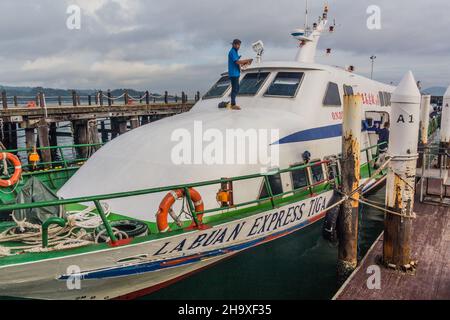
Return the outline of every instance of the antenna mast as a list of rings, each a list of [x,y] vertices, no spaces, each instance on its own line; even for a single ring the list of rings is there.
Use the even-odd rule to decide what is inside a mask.
[[[306,6],[305,11],[305,24],[304,29],[306,33],[308,29],[308,12],[309,14],[308,9],[308,0],[305,0],[306,4],[304,5]]]

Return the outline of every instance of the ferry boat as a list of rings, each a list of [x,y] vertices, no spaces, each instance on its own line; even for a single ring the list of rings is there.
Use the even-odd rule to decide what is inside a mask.
[[[61,210],[37,226],[28,221],[0,222],[0,296],[40,299],[99,299],[134,298],[157,290],[202,269],[238,253],[280,238],[323,220],[327,211],[336,200],[334,190],[339,184],[339,155],[341,151],[343,94],[360,94],[364,98],[360,117],[363,122],[361,175],[369,190],[383,178],[382,173],[374,177],[374,166],[378,152],[376,125],[390,120],[390,96],[394,87],[355,74],[353,69],[317,64],[314,60],[320,35],[334,31],[334,26],[328,27],[328,7],[324,8],[321,18],[310,27],[295,30],[292,34],[299,45],[299,52],[293,61],[262,61],[262,42],[255,43],[258,54],[256,62],[241,73],[241,90],[238,97],[242,110],[236,111],[218,107],[226,105],[231,91],[230,79],[224,74],[189,112],[155,122],[129,132],[106,144],[83,165],[73,173],[57,192],[59,199],[44,201],[3,205],[0,211],[20,212],[48,208]],[[270,155],[279,155],[278,164],[246,161],[233,164],[216,162],[205,164],[203,156],[195,160],[195,144],[192,162],[175,163],[174,150],[185,139],[210,141],[213,134],[225,136],[229,128],[246,132],[273,132],[265,143]],[[245,134],[235,143],[244,143],[252,138]]]

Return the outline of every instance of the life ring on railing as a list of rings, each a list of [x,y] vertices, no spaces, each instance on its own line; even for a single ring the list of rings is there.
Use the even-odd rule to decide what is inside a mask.
[[[160,205],[157,215],[156,214],[158,230],[162,233],[170,231],[170,228],[168,222],[168,216],[169,214],[173,217],[172,207],[176,200],[180,199],[185,197],[185,192],[183,189],[179,189],[170,192],[165,196]],[[189,194],[194,206],[197,213],[204,211],[204,204],[201,196],[199,192],[192,188],[189,189]],[[197,219],[199,224],[202,224],[203,218],[203,214],[197,214]],[[192,222],[191,228],[195,226],[195,222]]]
[[[0,154],[0,161],[7,160],[8,160],[14,165],[15,169],[13,174],[10,179],[6,180],[4,180],[0,179],[0,187],[8,187],[16,184],[19,180],[22,173],[22,166],[20,161],[18,157],[13,154],[9,153],[3,153],[5,152],[1,153]]]

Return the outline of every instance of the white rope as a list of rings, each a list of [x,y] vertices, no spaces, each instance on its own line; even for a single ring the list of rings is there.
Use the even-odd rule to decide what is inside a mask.
[[[90,206],[85,209],[80,211],[71,211],[67,212],[68,216],[67,218],[70,225],[85,229],[95,229],[103,224],[101,217],[97,214],[93,212],[96,208],[95,206]],[[110,215],[111,211],[110,207],[108,203],[101,203],[101,205],[107,218]]]

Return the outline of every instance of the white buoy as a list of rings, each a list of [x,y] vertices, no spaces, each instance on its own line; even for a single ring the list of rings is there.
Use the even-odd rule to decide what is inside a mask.
[[[450,85],[444,95],[442,111],[441,120],[441,127],[440,142],[446,144],[450,143],[450,91]]]
[[[397,213],[386,212],[385,219],[385,227],[383,257],[385,264],[402,268],[411,264],[411,231],[413,214],[416,165],[418,154],[418,136],[419,128],[421,95],[418,89],[412,72],[408,72],[392,95],[391,134],[390,132],[389,154],[392,158],[388,168],[386,191],[386,205],[389,210]]]

